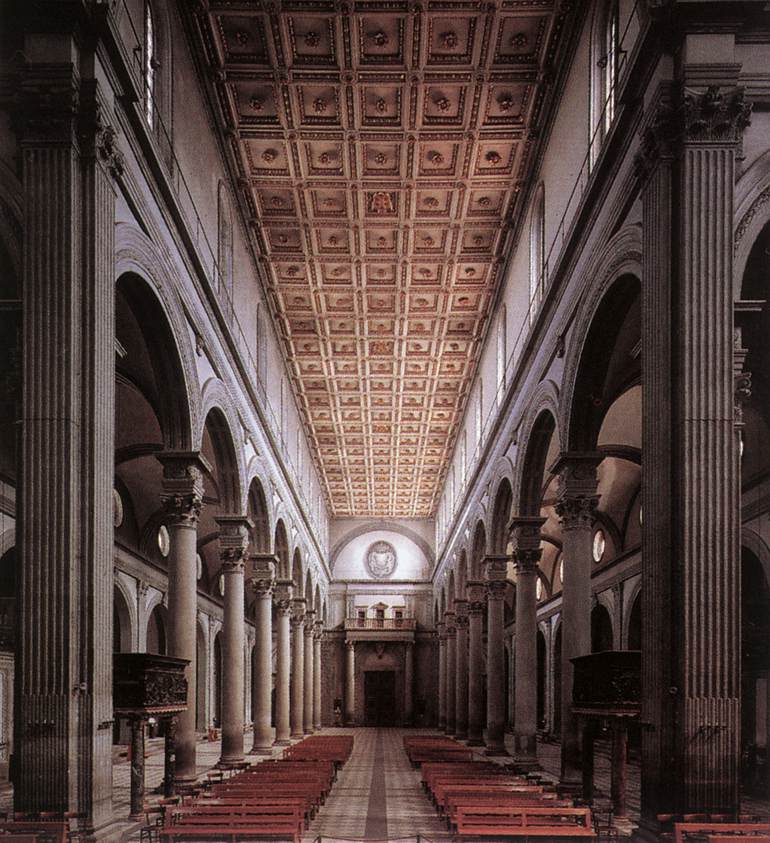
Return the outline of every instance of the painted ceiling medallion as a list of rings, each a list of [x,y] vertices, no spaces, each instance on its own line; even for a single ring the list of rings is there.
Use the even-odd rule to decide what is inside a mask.
[[[379,191],[371,195],[369,211],[376,214],[391,214],[395,212],[395,208],[392,194],[387,192]]]
[[[249,102],[251,109],[257,112],[263,111],[264,103],[263,99],[255,95],[251,97]]]
[[[387,157],[384,152],[379,152],[375,154],[374,159],[375,163],[379,165],[383,165],[387,162]]]
[[[510,45],[516,48],[525,48],[528,44],[528,38],[525,32],[519,32],[514,34],[511,38]]]
[[[444,156],[438,150],[433,150],[428,153],[428,160],[437,167],[444,163]]]
[[[449,99],[445,97],[440,97],[435,101],[437,106],[441,111],[446,111],[450,109],[451,103]]]
[[[276,150],[270,148],[265,150],[262,154],[262,160],[267,163],[271,163],[277,158],[277,154]]]
[[[436,208],[439,203],[437,198],[432,196],[424,198],[424,204],[428,207],[432,208]]]
[[[443,47],[447,49],[454,49],[458,46],[459,40],[457,33],[451,30],[441,34],[440,38]]]
[[[483,196],[478,199],[478,204],[483,207],[488,207],[491,203],[491,199],[487,196]]]
[[[497,151],[492,150],[487,153],[485,157],[488,162],[493,165],[498,165],[502,159],[500,155]]]
[[[319,97],[314,100],[313,105],[314,109],[317,113],[321,113],[325,112],[328,106],[327,101],[323,97]]]
[[[375,45],[379,47],[385,47],[389,42],[389,37],[384,31],[380,30],[369,36]]]
[[[332,159],[332,154],[328,152],[322,152],[319,156],[319,162],[325,165],[330,163]]]
[[[304,37],[304,41],[306,46],[313,48],[318,46],[320,42],[320,36],[317,32],[313,31],[308,31]]]
[[[367,569],[372,576],[379,579],[383,579],[391,577],[396,570],[397,560],[396,552],[392,544],[386,541],[377,541],[370,546],[367,552],[365,560]]]
[[[376,110],[380,113],[384,113],[387,109],[387,101],[383,97],[379,97],[375,102],[375,106]]]
[[[514,103],[512,95],[509,93],[504,93],[498,100],[498,104],[501,111],[508,111],[512,108]]]
[[[250,38],[249,33],[245,31],[237,31],[235,34],[235,40],[239,45],[244,46],[249,42]]]

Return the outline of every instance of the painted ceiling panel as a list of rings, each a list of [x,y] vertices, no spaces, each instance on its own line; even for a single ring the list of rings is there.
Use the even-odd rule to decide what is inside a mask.
[[[488,319],[520,207],[521,188],[531,171],[534,141],[543,122],[545,96],[565,45],[570,3],[559,0],[435,0],[423,3],[379,0],[349,3],[302,0],[284,3],[249,0],[205,0],[191,13],[201,60],[205,65],[255,235],[254,245],[264,269],[304,423],[333,516],[427,517],[434,513],[475,372]]]

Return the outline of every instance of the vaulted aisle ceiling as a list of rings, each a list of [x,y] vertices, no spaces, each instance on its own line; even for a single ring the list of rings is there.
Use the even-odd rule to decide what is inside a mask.
[[[241,189],[253,220],[256,249],[263,264],[299,402],[333,515],[428,516],[434,512],[472,382],[496,287],[500,279],[548,94],[565,45],[570,3],[546,0],[482,2],[361,2],[349,5],[324,2],[265,3],[231,0],[206,0],[195,17],[196,45],[208,69]]]

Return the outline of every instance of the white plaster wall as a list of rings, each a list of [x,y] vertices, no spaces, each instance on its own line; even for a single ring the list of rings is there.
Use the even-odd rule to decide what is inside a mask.
[[[431,573],[429,561],[419,546],[412,540],[396,532],[384,530],[378,530],[365,533],[352,539],[339,551],[332,573],[335,580],[367,580],[388,582],[395,580],[427,580]],[[384,580],[379,580],[370,575],[365,563],[366,554],[370,546],[376,541],[387,541],[395,548],[397,558],[396,567],[392,576]]]

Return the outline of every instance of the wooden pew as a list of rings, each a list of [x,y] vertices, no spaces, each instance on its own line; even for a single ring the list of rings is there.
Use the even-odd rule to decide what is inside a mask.
[[[573,838],[595,839],[590,808],[571,808],[512,806],[485,806],[478,808],[459,808],[457,814],[457,837],[507,837],[516,838],[541,837],[550,839]]]
[[[65,820],[33,820],[12,820],[0,822],[0,839],[4,838],[5,833],[33,834],[40,843],[66,843],[69,830],[69,823]]]
[[[732,834],[754,835],[764,832],[770,832],[770,823],[715,822],[711,821],[697,821],[693,822],[674,822],[674,843],[684,843],[689,836],[698,835],[705,837],[707,833],[722,834]],[[749,836],[747,840],[753,840]]]
[[[182,843],[182,841],[204,841],[208,843],[212,841],[228,841],[228,843],[237,843],[241,841],[268,840],[292,841],[292,843],[300,843],[300,835],[295,828],[288,825],[284,826],[276,825],[260,825],[248,826],[234,825],[229,824],[190,826],[178,824],[165,826],[159,829],[160,839],[172,843]]]

